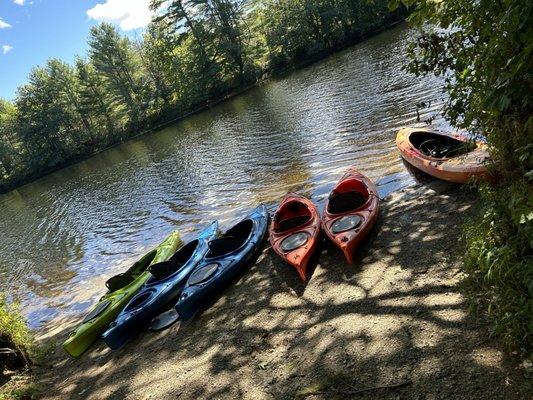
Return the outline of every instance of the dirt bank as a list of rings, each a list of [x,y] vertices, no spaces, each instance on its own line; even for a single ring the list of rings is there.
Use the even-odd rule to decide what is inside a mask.
[[[69,360],[59,347],[53,356],[53,366],[42,370],[38,381],[49,399],[175,399],[273,399],[291,399],[300,394],[309,398],[416,399],[521,399],[515,388],[520,373],[488,335],[486,325],[467,314],[467,305],[459,286],[462,275],[460,268],[461,247],[458,241],[462,221],[476,204],[475,194],[448,184],[433,182],[427,185],[406,189],[383,202],[380,222],[361,250],[356,265],[348,267],[338,251],[324,244],[316,269],[308,285],[301,284],[293,271],[278,261],[270,249],[265,250],[256,264],[209,309],[189,322],[158,334],[146,333],[119,351],[111,353],[100,342],[80,360]],[[59,344],[66,331],[55,334]],[[375,388],[387,385],[399,387]]]

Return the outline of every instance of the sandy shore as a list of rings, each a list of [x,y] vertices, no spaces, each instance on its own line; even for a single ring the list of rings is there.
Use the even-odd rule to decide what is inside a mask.
[[[519,373],[498,345],[490,339],[486,325],[467,313],[467,303],[461,292],[461,223],[477,202],[475,193],[437,181],[395,193],[383,202],[379,221],[372,234],[361,248],[355,265],[347,266],[339,251],[324,243],[312,277],[307,285],[301,283],[294,272],[278,260],[269,248],[264,251],[254,266],[211,307],[191,321],[158,334],[147,332],[118,352],[110,352],[101,342],[79,360],[68,359],[58,344],[49,367],[41,368],[38,381],[47,399],[291,399],[300,395],[308,398],[417,399],[521,399],[515,388]],[[52,334],[60,344],[67,329]]]

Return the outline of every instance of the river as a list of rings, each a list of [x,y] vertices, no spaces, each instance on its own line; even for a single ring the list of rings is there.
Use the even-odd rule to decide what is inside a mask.
[[[417,33],[401,25],[281,79],[270,80],[239,96],[159,131],[135,139],[31,183],[0,197],[0,291],[7,291],[12,299],[19,301],[31,327],[37,328],[54,318],[75,317],[88,309],[103,292],[105,280],[125,267],[177,228],[186,240],[211,220],[218,219],[224,226],[262,201],[271,208],[287,191],[298,191],[320,204],[344,170],[353,165],[376,181],[381,196],[415,182],[401,161],[394,142],[395,134],[400,127],[417,123],[416,103],[433,100],[432,106],[421,112],[422,119],[437,114],[442,103],[441,82],[435,79],[419,79],[402,70],[407,43]],[[444,125],[439,117],[436,124]]]

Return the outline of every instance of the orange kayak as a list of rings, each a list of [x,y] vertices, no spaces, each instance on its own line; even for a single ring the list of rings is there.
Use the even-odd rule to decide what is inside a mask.
[[[269,240],[275,252],[285,261],[296,269],[300,277],[305,281],[307,278],[307,269],[310,259],[317,247],[320,230],[320,219],[317,207],[308,199],[299,195],[292,193],[288,193],[283,199],[275,213],[271,224]]]
[[[333,243],[342,250],[348,262],[353,263],[355,250],[364,237],[368,234],[376,222],[379,211],[379,200],[376,188],[372,181],[354,168],[352,168],[344,175],[334,188],[326,201],[322,218],[322,229]]]
[[[469,139],[457,133],[437,131],[425,128],[403,128],[397,133],[396,144],[402,156],[408,163],[434,177],[456,183],[466,183],[473,178],[487,179],[487,173],[486,162],[489,157],[486,143]]]

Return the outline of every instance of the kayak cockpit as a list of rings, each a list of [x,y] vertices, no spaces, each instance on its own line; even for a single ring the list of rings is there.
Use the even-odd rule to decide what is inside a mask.
[[[137,309],[153,296],[153,292],[151,291],[145,291],[139,294],[130,301],[124,309],[124,312],[128,312]]]
[[[409,135],[409,140],[412,145],[423,154],[429,157],[438,158],[448,158],[457,156],[471,151],[475,148],[475,144],[469,141],[462,141],[446,135],[442,135],[432,132],[418,131],[420,132],[414,132]]]
[[[194,240],[180,248],[169,260],[160,263],[154,264],[149,268],[152,278],[147,283],[147,285],[161,281],[171,276],[182,269],[193,256],[199,245],[199,240]]]
[[[184,246],[175,253],[170,259],[170,260],[175,262],[178,266],[182,266],[189,261],[195,252],[199,244],[199,240],[195,239]]]
[[[363,206],[368,201],[369,195],[368,189],[366,187],[363,183],[357,180],[346,180],[339,185],[331,194],[329,199],[327,212],[331,214],[343,214],[357,210]]]
[[[246,243],[252,232],[253,228],[253,220],[247,219],[242,221],[227,231],[223,237],[209,241],[209,250],[206,256],[207,259],[220,257],[224,255],[229,254],[238,250]]]
[[[289,231],[305,225],[312,219],[312,213],[306,205],[298,201],[291,201],[282,207],[276,214],[274,222],[274,231],[277,233],[281,233]]]

